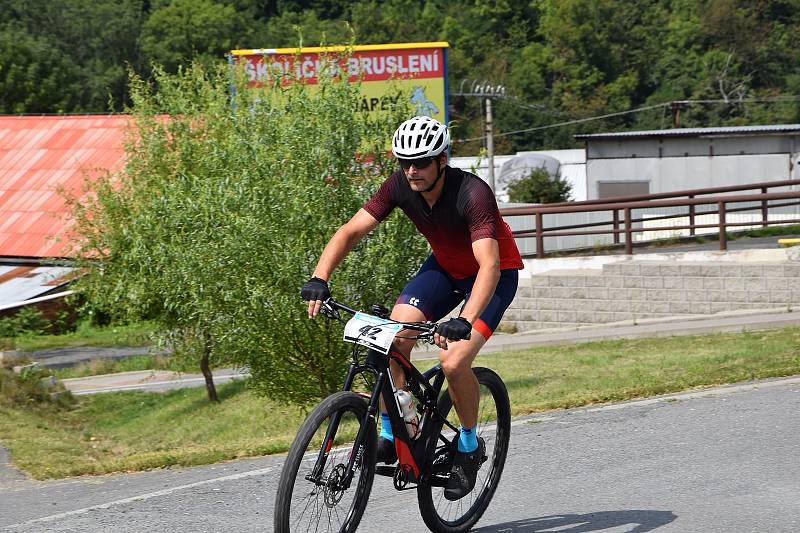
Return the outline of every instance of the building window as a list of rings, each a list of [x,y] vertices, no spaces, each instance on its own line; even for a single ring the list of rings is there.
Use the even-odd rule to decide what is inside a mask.
[[[646,195],[650,194],[649,181],[598,181],[598,199],[622,196],[631,196]]]

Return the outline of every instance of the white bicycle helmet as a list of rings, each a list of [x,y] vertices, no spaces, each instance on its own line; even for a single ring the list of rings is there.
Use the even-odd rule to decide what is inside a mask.
[[[437,156],[446,150],[450,143],[450,138],[448,128],[435,119],[425,116],[416,116],[402,123],[395,132],[392,139],[392,152],[397,158],[408,159]]]

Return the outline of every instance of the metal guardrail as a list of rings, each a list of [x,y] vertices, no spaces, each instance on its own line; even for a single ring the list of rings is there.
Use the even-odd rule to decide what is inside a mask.
[[[773,220],[769,218],[770,210],[786,207],[800,206],[800,190],[774,193],[767,192],[773,188],[800,185],[800,180],[783,180],[734,186],[698,189],[652,194],[523,207],[505,208],[500,210],[502,217],[519,216],[534,216],[534,229],[513,231],[516,238],[535,237],[537,258],[543,258],[545,254],[544,237],[600,235],[612,235],[614,244],[620,244],[620,235],[624,236],[625,254],[633,254],[633,234],[665,230],[663,227],[654,228],[636,227],[635,224],[647,221],[688,218],[689,224],[669,226],[670,230],[689,230],[689,235],[694,236],[699,228],[718,228],[720,250],[727,250],[727,230],[734,227],[760,225],[764,227],[775,224],[800,224],[800,218]],[[608,221],[545,227],[543,218],[549,214],[582,213],[588,212],[609,212],[612,219]],[[686,213],[634,218],[634,211],[667,207],[686,207]],[[726,221],[728,213],[760,210],[761,220],[735,223]],[[697,207],[702,205],[716,206],[716,209],[702,211],[701,215],[718,215],[718,222],[714,224],[696,224]],[[731,203],[758,203],[758,207],[728,207]],[[760,193],[742,194],[719,194],[759,189]],[[772,203],[780,200],[793,200],[788,202]]]

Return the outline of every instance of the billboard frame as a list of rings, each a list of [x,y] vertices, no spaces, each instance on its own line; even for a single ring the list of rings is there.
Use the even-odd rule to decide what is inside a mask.
[[[249,56],[288,56],[308,54],[334,54],[348,52],[358,53],[362,52],[399,51],[411,49],[441,49],[442,61],[443,101],[443,109],[444,123],[449,124],[449,102],[448,61],[447,53],[449,46],[448,42],[441,41],[437,42],[422,42],[358,45],[349,46],[345,45],[311,47],[289,48],[275,48],[241,49],[232,50],[228,55],[229,64],[233,65],[241,58]],[[398,77],[394,79],[400,80],[413,78]],[[364,83],[376,83],[373,81],[364,81]]]

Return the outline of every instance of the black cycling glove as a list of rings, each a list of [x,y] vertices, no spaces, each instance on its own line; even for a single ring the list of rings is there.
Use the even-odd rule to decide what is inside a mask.
[[[469,339],[472,327],[470,323],[463,317],[450,318],[449,320],[438,325],[436,332],[443,337],[449,340],[454,341],[465,339]]]
[[[331,293],[327,281],[317,277],[313,277],[303,285],[301,289],[301,296],[304,301],[314,301],[319,300],[324,301],[331,297]]]

